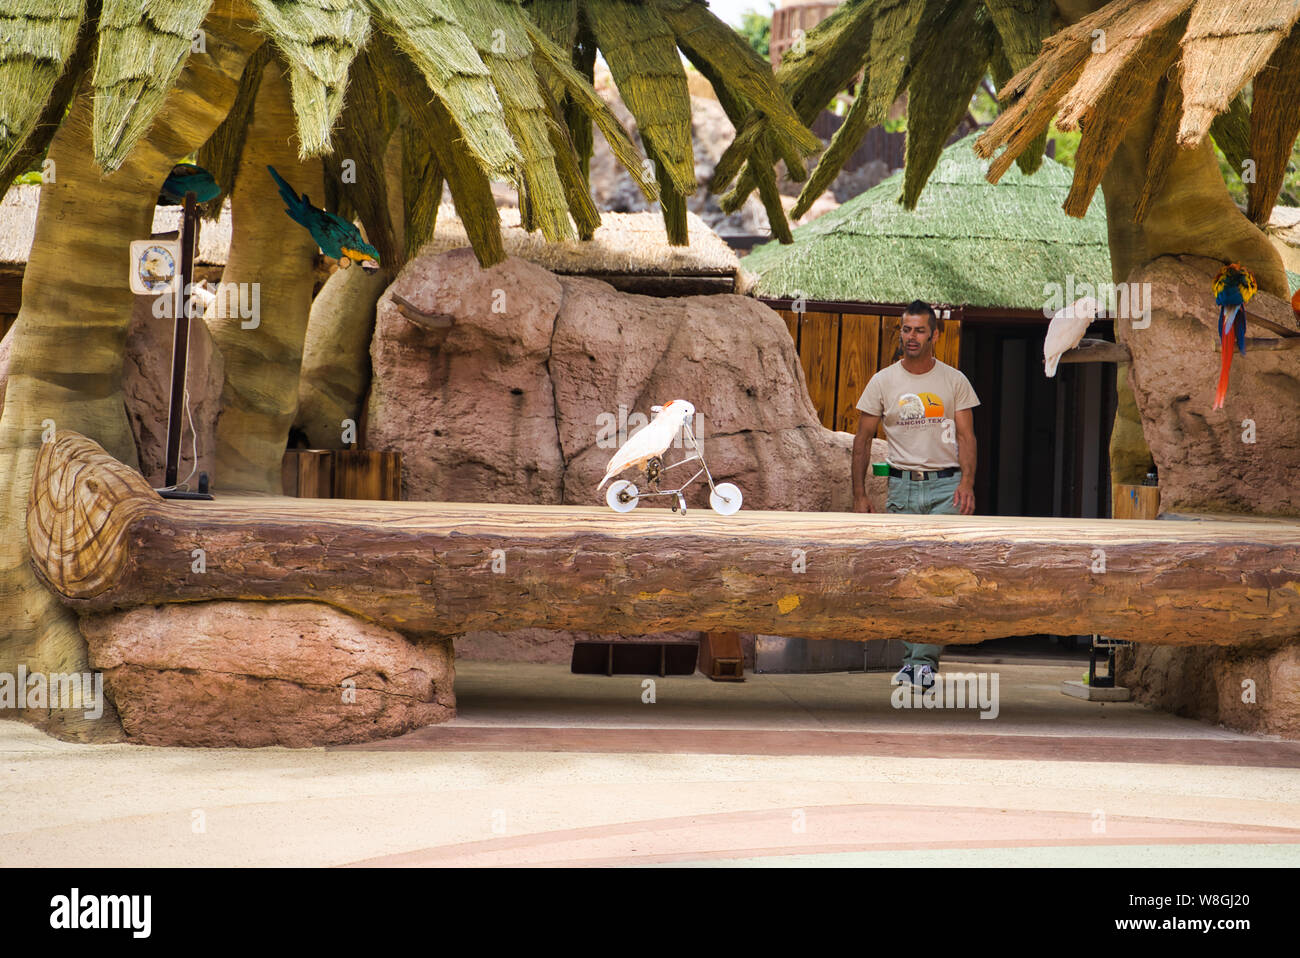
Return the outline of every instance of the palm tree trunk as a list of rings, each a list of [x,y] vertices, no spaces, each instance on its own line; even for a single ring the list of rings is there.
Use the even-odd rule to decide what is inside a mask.
[[[313,262],[318,248],[306,229],[289,219],[266,166],[273,166],[299,194],[305,193],[318,205],[324,204],[323,173],[319,159],[300,162],[289,83],[274,59],[265,68],[246,136],[232,200],[232,244],[221,283],[229,289],[248,283],[245,301],[251,303],[254,284],[261,310],[255,326],[236,311],[209,312],[209,325],[226,362],[226,379],[217,431],[217,460],[213,488],[281,494],[281,465],[297,407],[301,366],[314,282]]]
[[[149,237],[157,192],[174,163],[202,144],[230,108],[246,58],[263,40],[252,30],[255,15],[241,2],[218,2],[205,22],[207,53],[192,54],[152,129],[115,173],[105,178],[93,164],[90,125],[93,96],[83,88],[49,147],[55,178],[42,186],[33,247],[27,265],[0,428],[0,671],[87,672],[86,646],[74,616],[37,581],[30,567],[25,527],[28,497],[37,451],[48,428],[78,431],[96,440],[121,461],[134,465],[138,460],[122,393],[123,356],[134,296],[128,287],[126,251],[131,240]],[[109,705],[100,720],[86,719],[80,710],[25,710],[18,716],[71,739],[115,737],[120,727]]]

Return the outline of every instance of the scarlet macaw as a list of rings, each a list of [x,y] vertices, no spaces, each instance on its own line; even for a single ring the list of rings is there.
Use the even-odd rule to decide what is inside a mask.
[[[1214,281],[1215,302],[1220,306],[1218,325],[1221,356],[1221,368],[1213,408],[1222,408],[1227,389],[1233,349],[1232,340],[1235,336],[1237,350],[1245,355],[1245,316],[1244,305],[1249,302],[1258,289],[1256,281],[1251,271],[1233,262],[1223,268]]]

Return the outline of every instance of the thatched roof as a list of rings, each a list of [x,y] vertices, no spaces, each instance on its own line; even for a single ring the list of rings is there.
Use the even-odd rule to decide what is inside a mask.
[[[1070,170],[1047,158],[1033,177],[1013,170],[997,186],[986,182],[986,163],[972,153],[973,134],[945,149],[915,210],[909,211],[898,202],[905,178],[901,172],[795,231],[793,245],[770,243],[755,249],[743,262],[747,292],[761,297],[893,304],[922,299],[936,304],[1040,310],[1047,299],[1043,287],[1046,282],[1105,283],[1111,279],[1105,211],[1098,201],[1082,220],[1068,217],[1059,209],[1059,193],[1070,182]]]
[[[14,184],[0,202],[0,265],[25,265],[29,257],[34,237],[40,186],[33,184]],[[231,216],[229,203],[225,203],[219,219],[202,222],[196,262],[202,265],[224,265],[231,241]],[[156,207],[152,230],[154,234],[173,233],[178,230],[182,212],[180,206]],[[123,264],[123,276],[125,281],[127,267],[124,253]]]
[[[737,275],[741,264],[735,253],[694,213],[687,214],[690,244],[686,247],[669,245],[662,219],[652,212],[626,213],[603,212],[601,225],[589,242],[548,243],[538,234],[521,229],[518,209],[504,209],[500,212],[506,255],[529,260],[558,274],[615,274],[668,276],[722,274]],[[421,254],[439,253],[469,245],[465,230],[452,209],[444,206],[439,212],[433,239],[421,249]]]

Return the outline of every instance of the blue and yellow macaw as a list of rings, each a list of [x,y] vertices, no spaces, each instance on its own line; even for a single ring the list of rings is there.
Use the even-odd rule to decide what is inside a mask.
[[[1233,262],[1223,268],[1214,281],[1215,302],[1220,308],[1218,323],[1221,355],[1221,368],[1213,408],[1222,408],[1227,390],[1235,336],[1237,350],[1245,355],[1245,304],[1249,302],[1258,289],[1255,278],[1249,270]]]
[[[338,260],[340,267],[346,267],[355,262],[368,271],[378,270],[380,266],[378,251],[363,239],[357,227],[341,217],[313,206],[305,193],[300,198],[292,188],[277,172],[274,168],[268,165],[267,169],[277,184],[281,196],[286,205],[286,213],[296,222],[305,227],[325,255]]]
[[[221,189],[210,172],[199,166],[189,163],[178,163],[171,170],[160,191],[162,198],[172,203],[183,203],[186,192],[194,192],[198,203],[210,201],[220,195]]]

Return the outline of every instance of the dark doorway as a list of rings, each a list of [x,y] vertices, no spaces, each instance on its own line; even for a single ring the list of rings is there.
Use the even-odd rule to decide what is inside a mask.
[[[978,451],[975,489],[978,514],[1005,516],[1040,516],[1094,518],[1110,518],[1109,440],[1116,408],[1115,365],[1099,363],[1061,364],[1054,379],[1043,374],[1042,345],[1046,324],[965,322],[962,331],[960,365],[982,403],[973,412]],[[1113,340],[1113,323],[1100,320],[1087,331],[1090,338]]]

